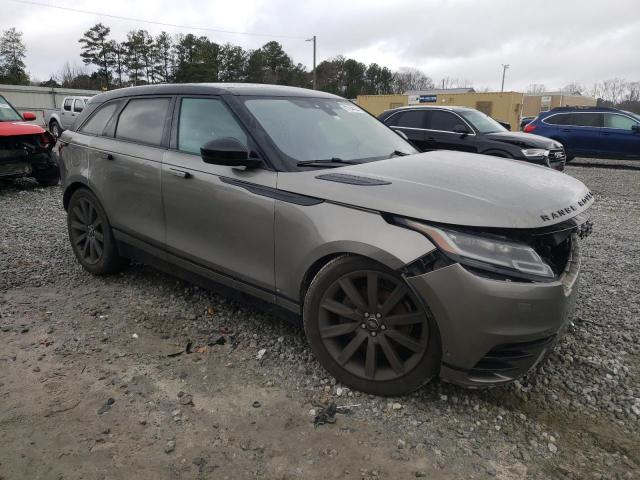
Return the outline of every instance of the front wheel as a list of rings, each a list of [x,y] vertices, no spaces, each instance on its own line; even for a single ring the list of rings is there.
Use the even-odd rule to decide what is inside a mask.
[[[98,275],[113,273],[121,269],[124,264],[123,259],[119,256],[111,228],[107,216],[95,195],[86,189],[82,188],[73,193],[68,205],[67,217],[68,231],[73,251],[79,263],[89,272]]]
[[[441,357],[440,341],[434,321],[400,275],[369,259],[351,255],[344,255],[333,260],[320,270],[312,282],[305,297],[303,317],[305,332],[312,349],[322,365],[341,382],[353,388],[369,393],[394,396],[408,393],[425,384],[437,374]]]
[[[62,133],[62,129],[58,122],[54,120],[53,119],[50,123],[50,131],[56,140],[58,140]]]

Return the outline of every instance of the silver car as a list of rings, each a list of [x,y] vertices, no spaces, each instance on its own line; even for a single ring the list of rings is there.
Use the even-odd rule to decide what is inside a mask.
[[[60,151],[70,241],[78,261],[92,274],[108,274],[123,267],[125,258],[140,260],[207,287],[231,287],[294,314],[303,324],[310,346],[323,366],[342,383],[365,392],[396,395],[414,390],[436,376],[461,385],[477,387],[507,383],[530,370],[552,346],[572,312],[580,264],[579,239],[592,228],[587,213],[594,196],[580,181],[550,169],[494,157],[447,151],[418,153],[407,141],[354,104],[328,93],[278,86],[239,84],[187,84],[134,87],[93,96],[72,130],[62,133]]]

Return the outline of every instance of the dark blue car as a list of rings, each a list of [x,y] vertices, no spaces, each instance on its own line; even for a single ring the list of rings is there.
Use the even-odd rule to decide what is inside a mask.
[[[612,108],[596,107],[562,107],[543,112],[524,128],[525,132],[543,136],[559,141],[564,145],[567,161],[576,156],[608,158],[640,158],[640,115],[625,111]]]

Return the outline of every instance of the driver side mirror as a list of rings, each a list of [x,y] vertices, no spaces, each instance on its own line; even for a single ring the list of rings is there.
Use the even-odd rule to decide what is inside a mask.
[[[32,121],[36,120],[36,115],[32,112],[24,112],[22,115],[23,119],[26,121]]]
[[[458,133],[463,135],[467,135],[470,133],[471,133],[468,128],[468,127],[462,124],[456,124],[453,129],[453,130],[454,133]]]
[[[640,124],[634,124],[636,125],[632,125],[631,130],[635,133],[640,133]]]
[[[235,138],[229,137],[223,137],[208,142],[201,147],[201,157],[205,163],[235,167],[254,168],[259,167],[263,162],[257,158],[251,158],[247,147]]]

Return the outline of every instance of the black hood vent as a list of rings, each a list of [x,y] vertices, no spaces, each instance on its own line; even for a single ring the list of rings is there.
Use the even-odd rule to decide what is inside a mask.
[[[352,185],[367,186],[371,186],[390,185],[391,182],[383,180],[359,176],[339,173],[334,173],[330,174],[325,174],[317,176],[316,178],[328,181],[331,181],[339,183],[344,183]]]

